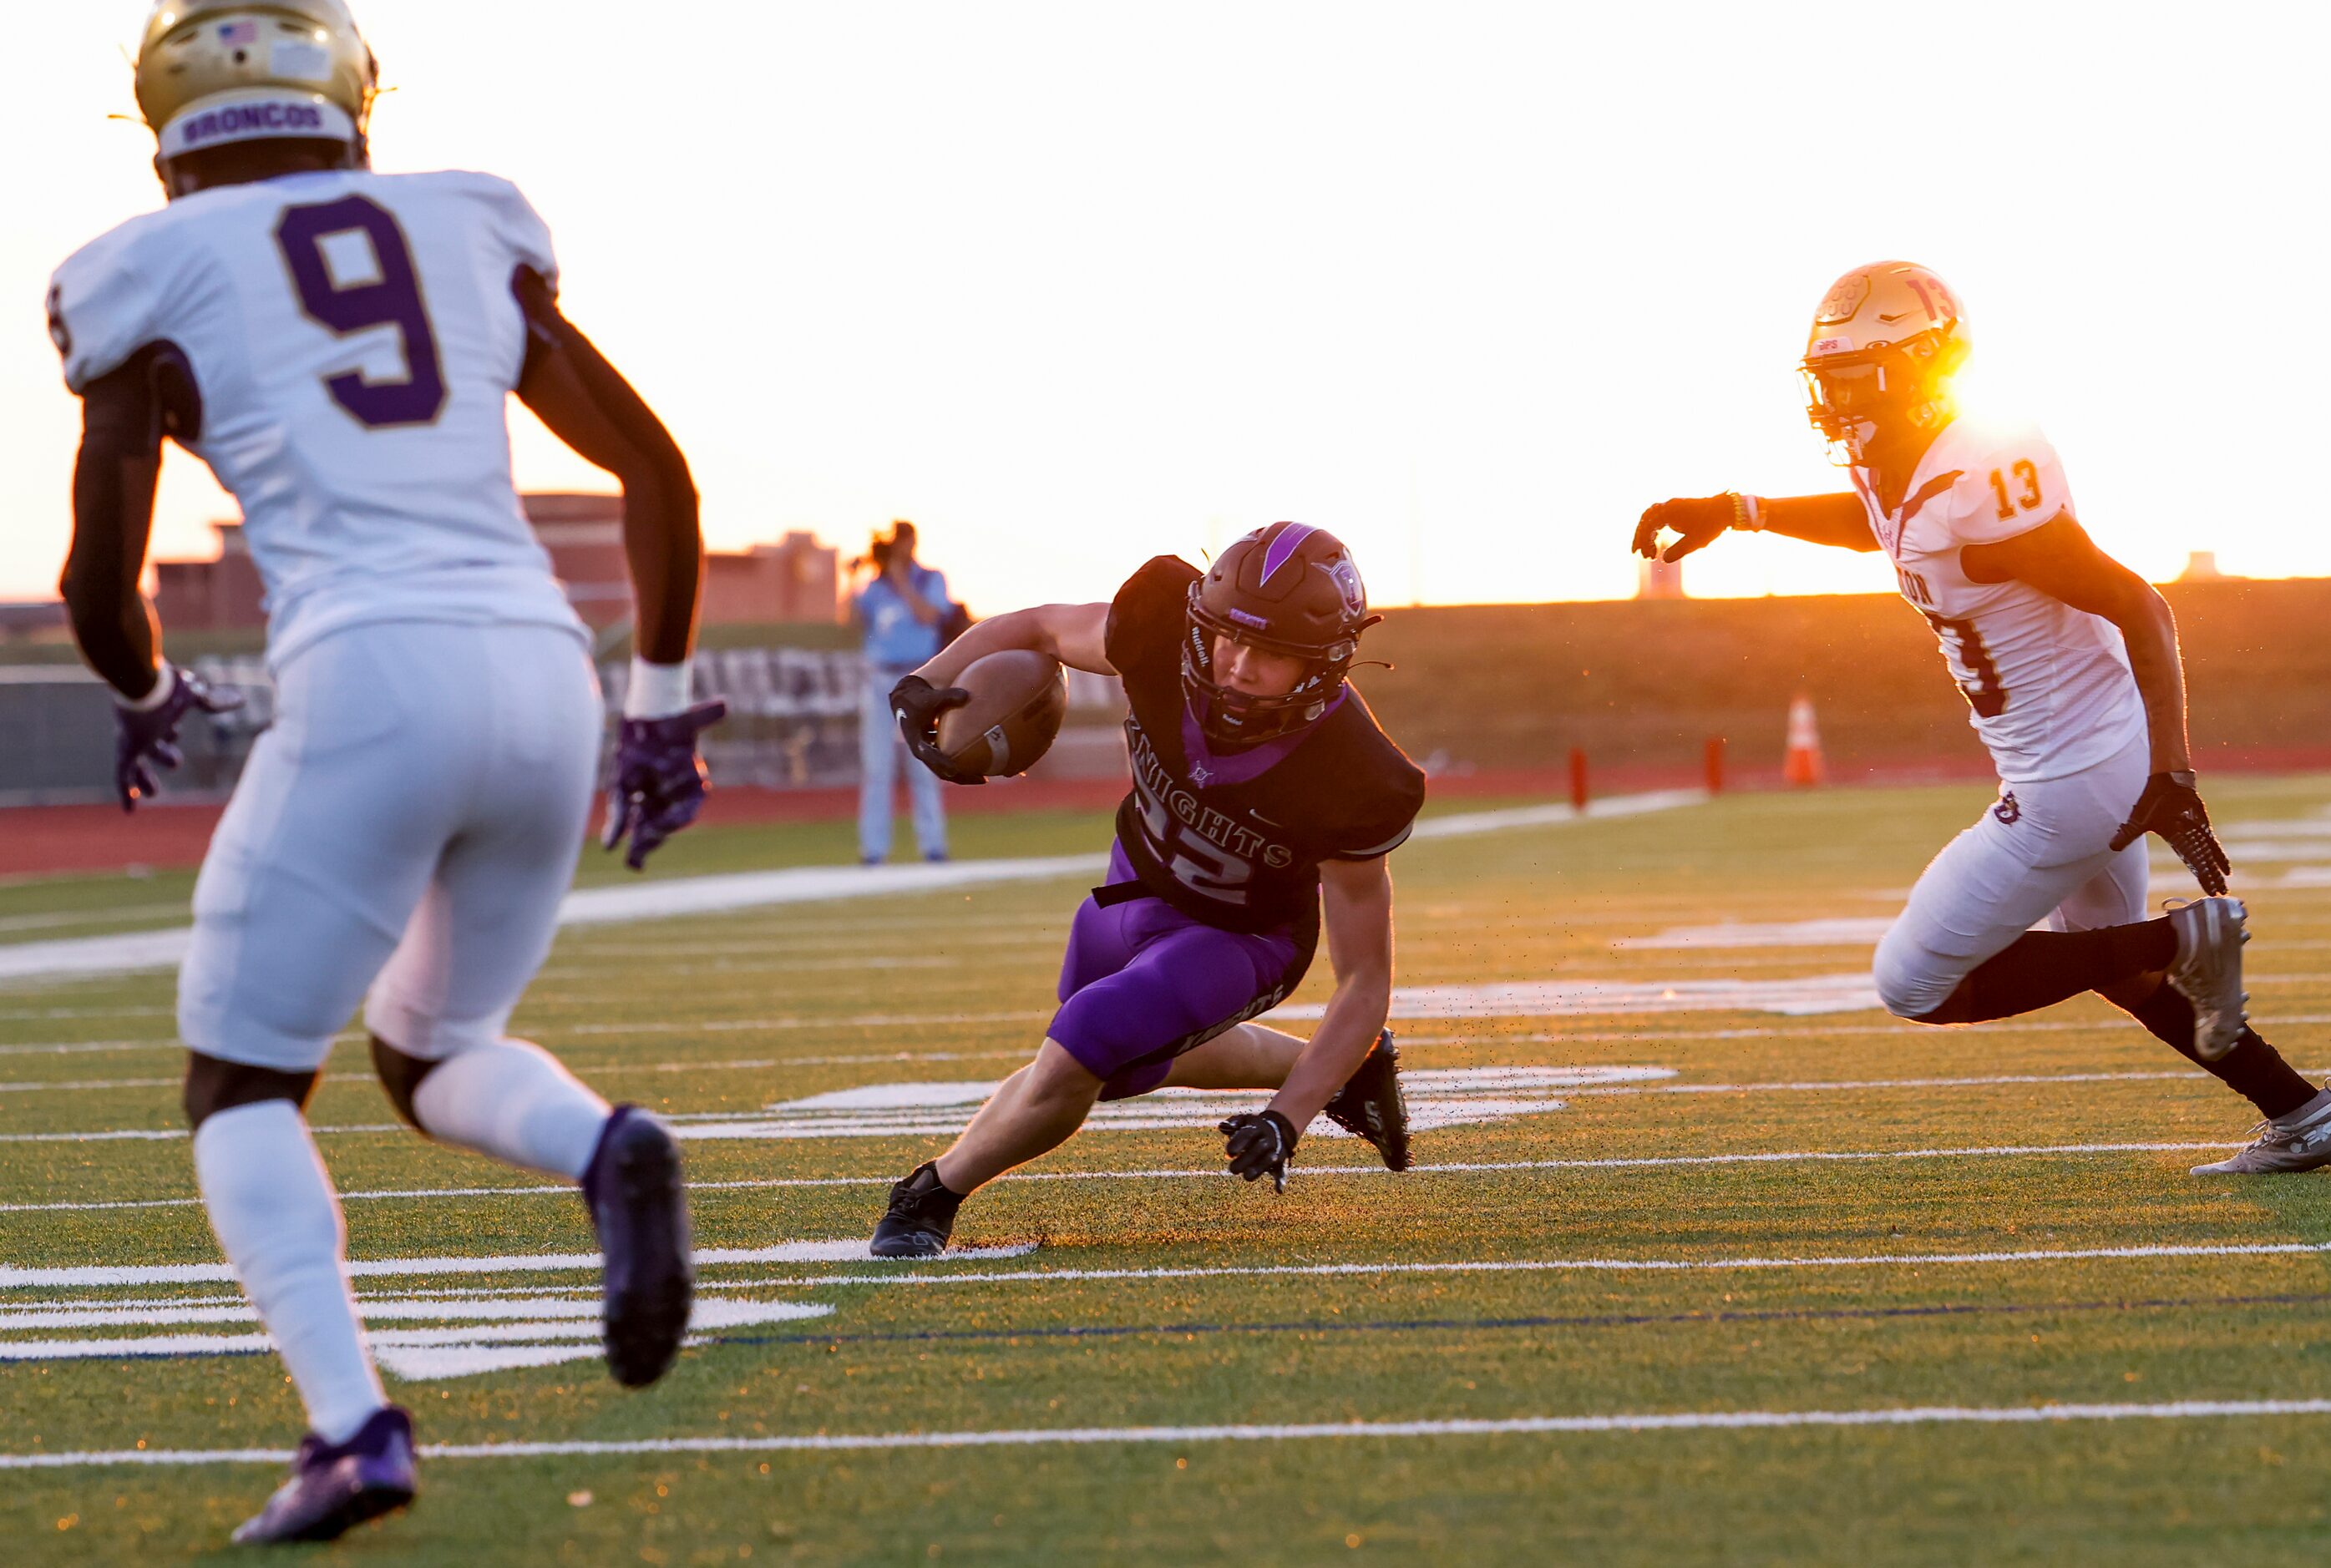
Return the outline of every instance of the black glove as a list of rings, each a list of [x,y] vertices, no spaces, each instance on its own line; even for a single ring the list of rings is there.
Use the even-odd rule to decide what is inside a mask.
[[[890,709],[901,735],[914,757],[943,780],[961,784],[985,784],[985,776],[957,767],[937,746],[936,730],[939,717],[949,709],[966,705],[972,694],[962,687],[935,688],[918,675],[909,674],[898,682],[890,694]]]
[[[175,771],[184,760],[176,742],[179,725],[190,711],[215,714],[240,709],[245,698],[239,690],[214,688],[205,679],[182,666],[167,665],[159,673],[159,678],[174,682],[168,695],[156,707],[140,712],[117,703],[117,792],[125,813],[133,811],[139,800],[149,800],[160,793],[155,766]]]
[[[1670,562],[1677,561],[1714,541],[1742,519],[1741,503],[1736,496],[1728,493],[1708,498],[1675,499],[1655,504],[1641,514],[1632,547],[1638,556]],[[1662,553],[1656,541],[1662,529],[1673,530],[1679,538]]]
[[[1280,1113],[1267,1109],[1261,1113],[1235,1115],[1222,1122],[1217,1130],[1226,1136],[1226,1156],[1229,1173],[1251,1183],[1268,1174],[1273,1179],[1276,1192],[1284,1193],[1289,1162],[1299,1140],[1297,1129]]]
[[[2231,861],[2210,826],[2207,812],[2195,788],[2195,775],[2190,771],[2155,773],[2150,777],[2129,816],[2117,832],[2108,847],[2118,851],[2147,832],[2159,833],[2193,874],[2206,896],[2226,894]]]

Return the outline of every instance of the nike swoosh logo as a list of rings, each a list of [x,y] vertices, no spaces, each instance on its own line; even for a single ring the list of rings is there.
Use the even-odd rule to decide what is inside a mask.
[[[1877,318],[1882,323],[1890,325],[1908,316],[1908,312],[1890,314],[1880,313]]]

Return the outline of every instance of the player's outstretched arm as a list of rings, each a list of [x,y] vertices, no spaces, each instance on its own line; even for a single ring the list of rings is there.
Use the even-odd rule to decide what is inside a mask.
[[[1862,551],[1878,549],[1860,499],[1851,492],[1787,498],[1765,498],[1734,491],[1712,497],[1676,499],[1654,504],[1641,515],[1632,544],[1637,555],[1673,562],[1686,557],[1727,532],[1774,532],[1803,541]],[[1662,550],[1658,541],[1664,531],[1679,536]]]
[[[1307,1127],[1358,1069],[1376,1041],[1390,1011],[1393,966],[1393,887],[1386,856],[1360,860],[1328,860],[1320,863],[1324,930],[1336,983],[1321,1020],[1270,1106],[1298,1130]]]
[[[624,497],[624,541],[636,598],[634,644],[642,659],[652,664],[675,667],[688,659],[693,645],[703,558],[697,492],[686,460],[662,423],[592,342],[564,316],[548,284],[531,268],[520,268],[512,283],[529,328],[528,349],[517,394],[547,428],[577,453],[618,479]]]
[[[125,812],[158,793],[157,771],[179,765],[176,730],[188,711],[222,712],[242,706],[240,693],[215,691],[193,672],[161,662],[159,629],[138,586],[147,550],[163,435],[195,436],[200,405],[180,360],[158,347],[142,350],[123,365],[83,389],[83,432],[73,480],[74,533],[60,586],[73,634],[86,663],[114,690],[118,722],[116,789]]]
[[[2151,741],[2151,779],[2114,842],[2117,849],[2148,832],[2160,832],[2194,874],[2206,893],[2222,893],[2231,862],[2211,830],[2191,769],[2184,680],[2174,613],[2156,588],[2099,548],[2069,513],[2060,513],[2043,526],[2004,540],[1967,546],[1961,552],[1961,566],[1971,582],[2022,581],[2075,608],[2107,620],[2121,631],[2146,714]]]
[[[1117,674],[1105,651],[1109,603],[1046,604],[1012,612],[976,622],[925,664],[899,681],[890,693],[891,713],[911,754],[941,778],[962,784],[984,784],[984,776],[959,771],[937,746],[936,727],[941,714],[969,700],[970,693],[956,684],[964,670],[979,659],[992,653],[1024,649],[1044,653],[1070,667],[1104,674]]]
[[[635,601],[633,660],[611,778],[603,844],[611,851],[628,835],[627,866],[641,870],[647,854],[697,817],[708,787],[697,745],[701,732],[726,716],[725,702],[691,703],[690,667],[703,559],[697,493],[687,462],[666,428],[595,345],[564,316],[547,282],[533,269],[521,267],[512,283],[529,330],[527,359],[517,391],[522,402],[564,442],[621,481],[624,499],[623,534]]]

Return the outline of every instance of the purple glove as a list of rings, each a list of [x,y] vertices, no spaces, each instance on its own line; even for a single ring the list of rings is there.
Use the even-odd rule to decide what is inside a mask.
[[[138,801],[154,799],[160,792],[155,767],[175,771],[185,760],[176,742],[178,727],[188,712],[198,709],[209,715],[242,708],[246,698],[239,690],[215,688],[186,667],[166,665],[161,675],[173,682],[168,696],[156,707],[140,712],[116,702],[117,735],[116,786],[125,813],[133,812]]]
[[[642,870],[646,855],[695,819],[708,789],[706,772],[696,748],[699,734],[726,717],[726,701],[712,699],[671,716],[653,719],[624,718],[621,723],[611,779],[602,848],[612,851],[628,832],[632,841],[624,862],[633,870]]]

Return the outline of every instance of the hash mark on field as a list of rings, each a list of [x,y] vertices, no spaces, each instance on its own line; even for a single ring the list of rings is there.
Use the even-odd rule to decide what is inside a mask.
[[[1751,1410],[1484,1419],[1448,1419],[1293,1424],[1049,1429],[652,1439],[631,1440],[425,1445],[420,1457],[438,1460],[1036,1446],[1543,1435],[1619,1435],[1663,1431],[1980,1424],[2038,1425],[2130,1420],[2234,1419],[2331,1415],[2331,1400],[2178,1401],[2143,1404],[2051,1404],[1993,1407],[1930,1406],[1820,1411]],[[62,1469],[118,1465],[177,1467],[216,1464],[281,1464],[291,1457],[288,1451],[259,1449],[132,1449],[0,1455],[0,1469]]]

